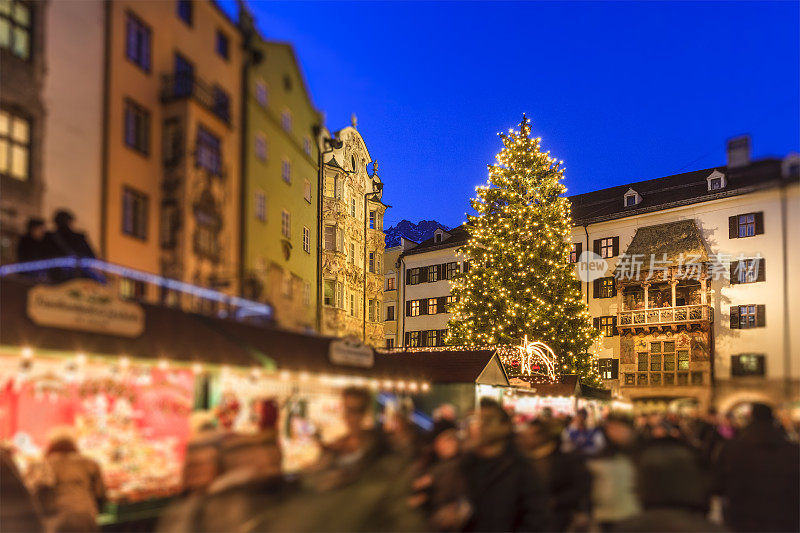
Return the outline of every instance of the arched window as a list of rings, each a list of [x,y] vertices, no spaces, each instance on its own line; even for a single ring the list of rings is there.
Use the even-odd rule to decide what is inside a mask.
[[[356,171],[356,161],[354,156],[351,156],[351,163],[353,171]]]

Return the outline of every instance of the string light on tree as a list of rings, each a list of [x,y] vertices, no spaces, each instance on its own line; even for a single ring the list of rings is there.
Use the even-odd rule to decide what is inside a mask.
[[[524,115],[518,129],[500,135],[504,146],[496,156],[496,165],[490,165],[487,184],[476,187],[476,196],[471,203],[478,215],[469,217],[466,225],[470,237],[459,253],[470,260],[470,269],[453,279],[452,294],[455,300],[449,309],[453,314],[449,326],[449,343],[471,346],[490,344],[519,345],[526,335],[551,347],[558,357],[559,374],[577,373],[585,384],[599,385],[599,376],[587,351],[600,334],[592,327],[589,313],[569,260],[572,224],[570,204],[565,197],[562,162],[540,149],[540,138],[532,138],[530,120]]]

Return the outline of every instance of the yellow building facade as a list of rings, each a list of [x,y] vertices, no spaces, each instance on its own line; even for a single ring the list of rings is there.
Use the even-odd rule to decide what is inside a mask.
[[[229,292],[238,292],[241,165],[241,97],[242,39],[235,24],[211,1],[177,2],[145,0],[129,1],[121,0],[105,4],[107,12],[102,224],[101,248],[106,261]],[[138,296],[170,298],[167,294]]]

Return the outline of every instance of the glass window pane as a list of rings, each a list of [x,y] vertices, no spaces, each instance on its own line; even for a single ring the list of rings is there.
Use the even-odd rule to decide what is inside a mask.
[[[29,127],[28,122],[23,119],[16,118],[13,120],[11,136],[15,141],[22,143],[27,143],[29,138]]]
[[[13,49],[14,53],[20,57],[27,59],[29,54],[29,35],[27,30],[22,28],[14,28],[14,45]]]
[[[19,25],[28,26],[30,22],[30,12],[29,8],[25,5],[21,3],[17,2],[15,6],[14,18]]]
[[[0,136],[7,136],[10,130],[9,131],[10,118],[8,113],[0,111]]]
[[[9,169],[8,152],[8,144],[6,140],[0,138],[0,172],[7,173]]]
[[[0,0],[0,14],[9,15],[10,15],[11,11],[11,0]]]
[[[661,351],[661,343],[659,342],[652,342],[651,344],[650,351],[653,353],[660,353]]]
[[[11,29],[9,21],[5,19],[0,19],[0,47],[6,48],[10,48],[11,38]]]
[[[17,146],[12,146],[11,159],[11,175],[18,179],[26,179],[28,176],[28,154],[27,149]]]
[[[671,352],[675,351],[675,342],[673,341],[665,341],[663,345],[663,351],[666,352]]]

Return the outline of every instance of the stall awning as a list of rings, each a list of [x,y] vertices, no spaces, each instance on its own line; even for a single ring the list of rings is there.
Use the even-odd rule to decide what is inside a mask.
[[[436,384],[448,384],[463,383],[502,386],[509,386],[509,381],[498,355],[495,350],[453,350],[444,349],[428,351],[381,353],[376,354],[375,371],[380,372],[388,372],[393,371],[410,373],[417,379]]]
[[[589,399],[610,400],[611,396],[611,391],[590,386],[581,382],[578,375],[574,374],[561,375],[557,382],[553,383],[531,383],[530,388],[524,387],[520,387],[518,391],[539,396],[570,397],[580,397]]]

